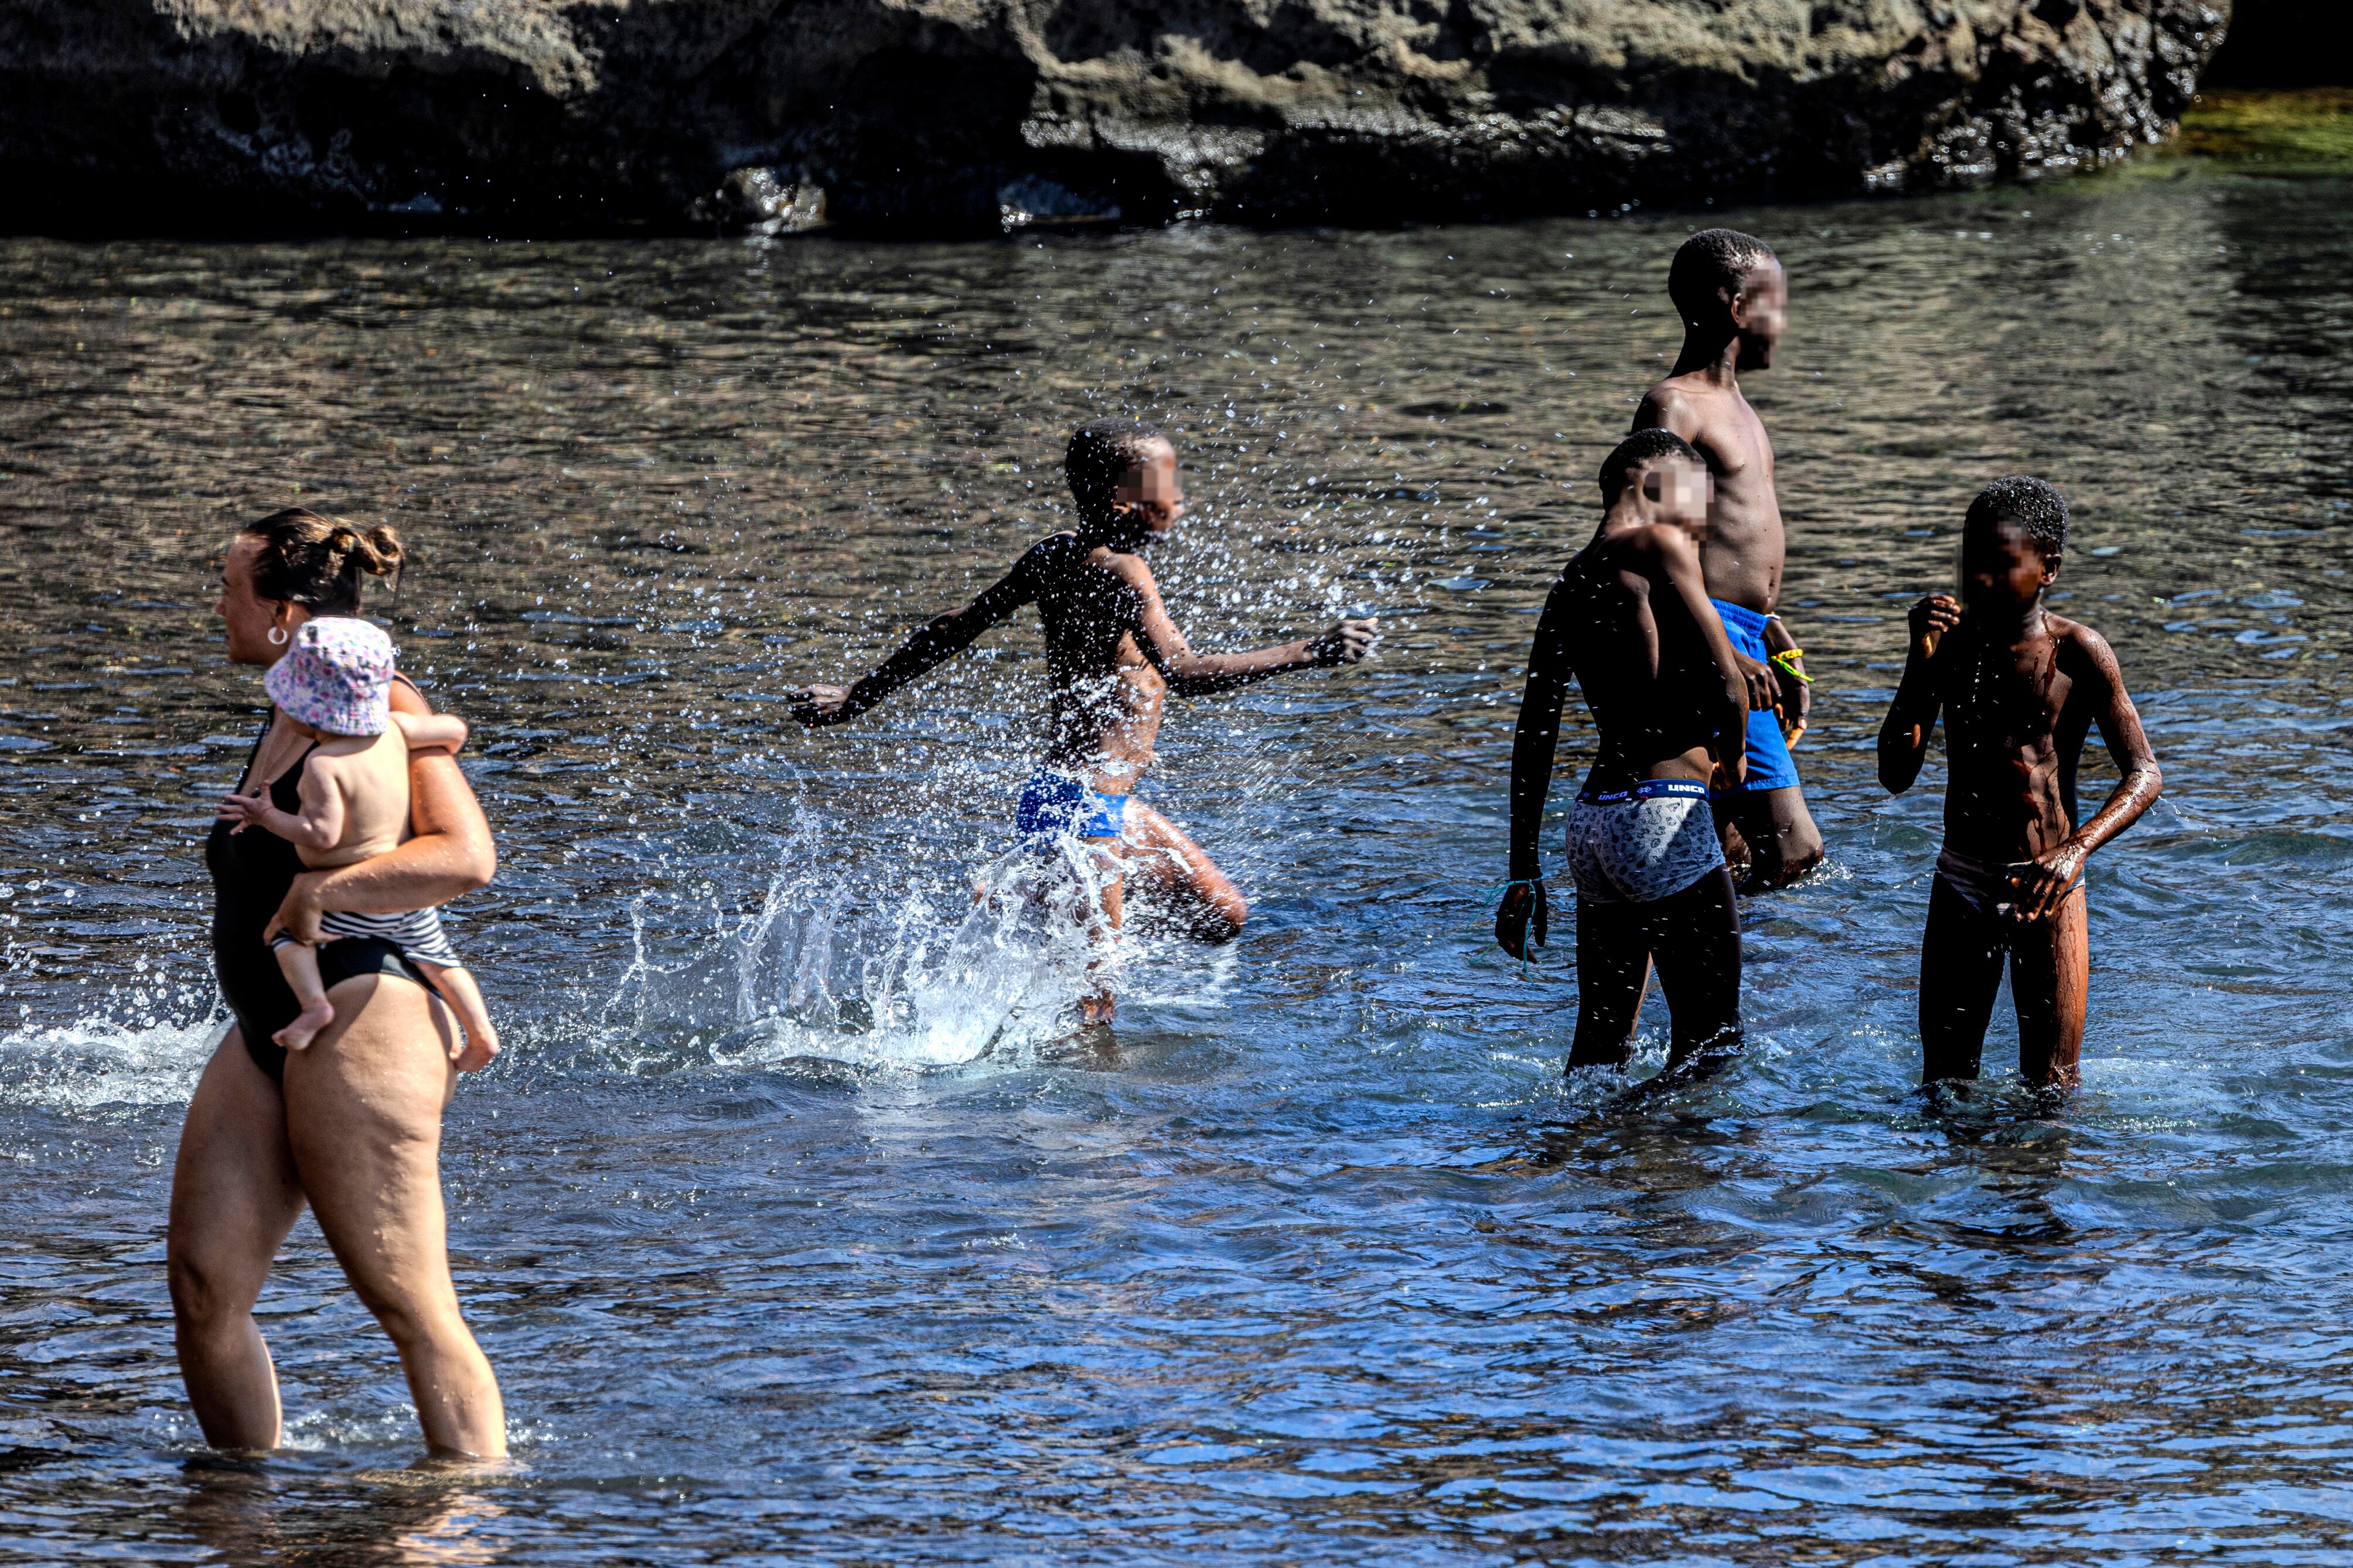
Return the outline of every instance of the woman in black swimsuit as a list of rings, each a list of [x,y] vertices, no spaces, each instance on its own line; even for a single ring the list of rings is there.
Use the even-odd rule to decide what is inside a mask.
[[[166,1251],[184,1381],[207,1440],[221,1447],[269,1448],[280,1443],[280,1411],[271,1357],[250,1315],[276,1251],[307,1203],[351,1282],[398,1349],[427,1444],[438,1452],[497,1458],[505,1452],[503,1412],[494,1375],[462,1319],[448,1271],[438,1155],[440,1119],[459,1072],[483,1065],[460,1049],[451,1015],[395,949],[368,940],[335,940],[320,952],[336,1020],[307,1050],[289,1056],[269,1038],[299,1010],[264,941],[273,922],[312,939],[325,910],[389,913],[438,905],[488,882],[496,864],[487,824],[453,759],[438,753],[411,756],[412,837],[390,854],[332,871],[305,872],[291,845],[264,832],[216,826],[206,852],[216,887],[215,963],[236,1022],[206,1069],[189,1108],[175,1167]],[[387,573],[401,554],[391,529],[361,530],[307,511],[290,509],[248,525],[229,547],[218,605],[234,663],[270,665],[311,616],[358,614],[361,574]],[[297,776],[310,743],[273,710],[237,788],[295,809]],[[395,683],[395,709],[429,711],[414,687]]]

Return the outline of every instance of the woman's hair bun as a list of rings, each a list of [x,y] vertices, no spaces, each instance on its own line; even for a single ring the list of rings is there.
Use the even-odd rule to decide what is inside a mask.
[[[318,615],[354,615],[359,613],[360,574],[396,575],[406,554],[397,531],[387,524],[364,529],[344,520],[298,508],[288,507],[248,525],[241,531],[262,544],[253,564],[255,592],[265,598],[303,605]]]
[[[375,574],[383,575],[396,572],[405,558],[405,547],[396,531],[389,525],[377,525],[355,536],[352,552],[364,570]]]

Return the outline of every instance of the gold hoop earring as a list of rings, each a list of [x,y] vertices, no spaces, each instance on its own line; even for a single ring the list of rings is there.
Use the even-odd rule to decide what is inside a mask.
[[[268,629],[267,639],[271,646],[282,646],[289,642],[290,637],[284,628],[273,625]]]

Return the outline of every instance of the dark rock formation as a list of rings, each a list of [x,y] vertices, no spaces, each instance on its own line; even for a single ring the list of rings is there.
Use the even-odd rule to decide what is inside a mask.
[[[2353,5],[2345,0],[2237,0],[2228,37],[2204,78],[2211,86],[2232,88],[2302,88],[2320,86],[2353,86]]]
[[[732,222],[798,226],[820,187],[834,221],[946,228],[1210,214],[1252,221],[1370,221],[1584,211],[1619,204],[1904,189],[2073,170],[2166,135],[2222,33],[2229,0],[1166,0],[1151,6],[1104,0],[0,0],[0,153],[14,225],[436,225],[543,229]]]

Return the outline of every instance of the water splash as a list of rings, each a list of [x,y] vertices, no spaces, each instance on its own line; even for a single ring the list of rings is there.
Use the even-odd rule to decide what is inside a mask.
[[[1125,956],[1124,944],[1109,940],[1103,897],[1106,865],[1099,854],[1071,839],[1040,849],[1015,849],[985,867],[969,889],[871,889],[854,878],[808,868],[787,846],[788,868],[773,877],[757,909],[676,964],[659,964],[649,953],[641,902],[631,910],[633,957],[606,1010],[607,1020],[636,1043],[627,1047],[637,1071],[691,1059],[755,1068],[804,1059],[871,1068],[926,1069],[962,1067],[987,1055],[1018,1061],[1071,1030],[1070,1010],[1085,993],[1109,982]]]
[[[97,1016],[50,1026],[26,1026],[0,1036],[0,1059],[7,1069],[0,1075],[0,1103],[80,1112],[105,1108],[181,1104],[189,1099],[205,1065],[230,1026],[226,1013],[208,1010],[204,1016],[178,1022],[149,1016],[125,1022]]]

